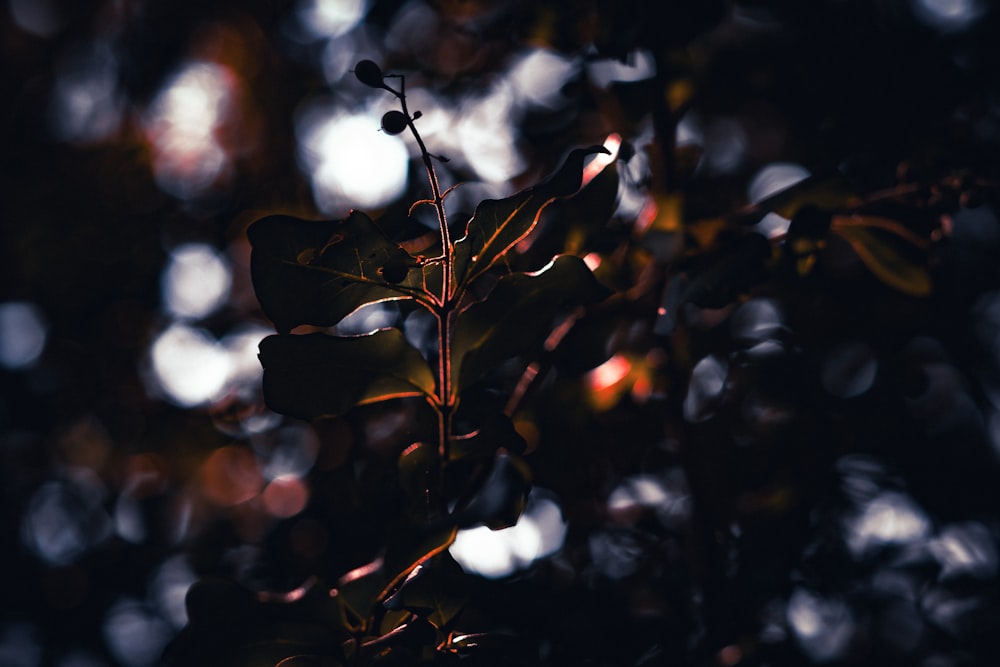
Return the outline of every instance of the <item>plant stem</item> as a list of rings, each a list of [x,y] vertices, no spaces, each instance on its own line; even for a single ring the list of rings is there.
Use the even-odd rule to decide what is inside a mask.
[[[442,279],[440,304],[434,309],[438,326],[438,396],[439,400],[438,413],[438,451],[441,462],[442,480],[444,467],[448,459],[452,409],[454,403],[452,394],[450,361],[451,353],[451,329],[454,303],[452,297],[453,246],[451,242],[443,196],[431,156],[414,124],[413,119],[408,111],[405,98],[405,79],[401,79],[400,89],[396,94],[400,102],[402,111],[406,117],[408,126],[418,145],[431,188],[433,204],[436,212],[441,236],[442,250],[441,260],[442,268]]]

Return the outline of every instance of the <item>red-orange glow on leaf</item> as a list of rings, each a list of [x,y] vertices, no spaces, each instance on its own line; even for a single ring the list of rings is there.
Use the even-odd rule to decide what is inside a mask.
[[[316,583],[316,577],[311,577],[302,585],[289,591],[285,592],[261,591],[257,593],[258,600],[262,602],[273,602],[286,604],[295,602],[302,599]]]
[[[658,208],[655,199],[649,199],[643,206],[637,215],[633,229],[637,235],[641,237],[648,231],[656,217],[658,212]]]
[[[581,187],[586,185],[610,164],[616,159],[618,151],[621,145],[621,136],[615,133],[611,133],[606,139],[603,145],[609,152],[610,154],[598,153],[591,162],[587,164],[583,171]]]
[[[583,257],[583,261],[591,271],[595,271],[601,264],[602,261],[600,255],[592,252]]]
[[[631,368],[631,364],[625,356],[616,354],[599,366],[595,368],[588,373],[588,384],[592,391],[598,392],[606,390],[613,387],[617,383],[626,378]]]
[[[304,509],[308,501],[309,493],[303,481],[297,477],[289,476],[282,476],[273,480],[268,484],[263,493],[263,501],[268,513],[277,518],[286,518],[296,515]]]
[[[382,568],[384,562],[382,558],[376,558],[376,559],[364,565],[354,569],[342,575],[338,581],[338,586],[344,586],[349,583],[371,574]],[[333,596],[333,591],[330,592]]]
[[[631,369],[631,362],[625,357],[621,355],[615,355],[603,364],[589,372],[587,378],[589,391],[588,395],[589,403],[594,410],[605,411],[614,407],[627,389],[629,376]]]
[[[643,404],[647,402],[653,393],[653,384],[651,379],[647,373],[642,373],[637,378],[633,384],[631,393],[634,400],[639,404]]]
[[[200,471],[201,490],[204,496],[213,503],[223,506],[233,506],[247,501],[255,497],[260,491],[263,480],[255,456],[245,448],[230,445],[219,448],[202,464]]]

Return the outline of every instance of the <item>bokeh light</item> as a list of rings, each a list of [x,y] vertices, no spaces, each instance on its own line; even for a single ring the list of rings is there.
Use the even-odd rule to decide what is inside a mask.
[[[270,480],[290,477],[299,478],[305,476],[315,463],[320,447],[319,439],[314,429],[309,426],[301,424],[292,424],[251,437],[251,443],[261,465],[263,476]]]
[[[968,577],[984,580],[996,577],[998,565],[997,536],[981,522],[970,521],[947,525],[929,544],[930,551],[941,566],[940,579],[947,580]]]
[[[719,117],[711,120],[704,129],[704,154],[702,163],[707,170],[713,173],[731,173],[737,170],[745,161],[749,140],[746,131],[739,119],[732,117]]]
[[[838,597],[826,598],[802,588],[796,588],[788,600],[787,615],[788,623],[804,652],[815,661],[822,663],[831,662],[843,657],[849,648],[855,629],[854,617],[846,603]]]
[[[792,163],[772,163],[762,168],[753,176],[748,185],[747,196],[750,203],[755,204],[806,179],[812,174],[802,166]],[[757,230],[764,235],[770,237],[779,236],[787,232],[790,220],[774,212],[768,212],[757,224]]]
[[[565,107],[570,100],[562,92],[563,87],[579,67],[573,60],[548,49],[531,49],[521,54],[512,65],[508,75],[515,97],[522,106],[551,110]]]
[[[169,80],[150,105],[144,120],[145,133],[154,150],[153,165],[156,182],[164,191],[181,199],[195,198],[210,190],[226,173],[230,166],[230,156],[220,141],[217,132],[233,109],[233,97],[236,84],[235,74],[228,67],[212,62],[192,61],[184,64]]]
[[[48,335],[48,327],[40,309],[32,303],[22,301],[0,302],[0,365],[10,369],[20,369],[32,366],[43,353]]]
[[[159,660],[163,650],[172,635],[166,622],[141,601],[127,597],[122,597],[108,610],[103,627],[103,634],[109,649],[116,659],[126,667],[146,667],[156,664]]]
[[[155,393],[160,393],[167,399],[183,407],[192,407],[206,404],[220,397],[226,388],[233,363],[226,351],[209,332],[182,324],[173,324],[156,337],[150,348],[151,366],[150,389]]]
[[[643,510],[651,510],[665,526],[675,527],[689,518],[692,507],[690,493],[685,475],[682,469],[674,468],[661,475],[641,474],[631,476],[622,481],[609,495],[607,501],[607,508],[610,514],[617,519],[619,523],[629,524],[637,522]]]
[[[103,507],[106,491],[99,479],[92,473],[86,470],[76,470],[74,475],[66,479],[46,482],[32,496],[22,519],[22,538],[26,546],[45,562],[57,566],[66,565],[74,562],[91,548],[101,543],[111,535],[112,522]]]
[[[60,140],[88,143],[99,142],[111,137],[120,125],[125,105],[118,87],[119,65],[111,43],[103,41],[94,41],[77,46],[62,58],[58,67],[48,111],[50,128],[54,137]]]
[[[186,243],[173,248],[162,278],[162,292],[165,310],[175,318],[196,319],[203,318],[211,314],[226,302],[232,282],[232,272],[225,258],[210,245],[202,243]]]
[[[686,420],[693,422],[699,422],[710,418],[724,389],[728,371],[728,366],[725,361],[713,355],[709,355],[700,360],[693,368],[687,392],[683,404],[683,413]]]
[[[317,206],[323,213],[330,215],[344,215],[352,208],[377,209],[388,204],[400,196],[406,186],[409,168],[409,155],[405,144],[399,136],[392,136],[380,130],[380,114],[355,114],[329,113],[317,107],[302,112],[296,125],[299,142],[299,154],[300,164],[310,177]]]
[[[616,59],[602,59],[589,62],[586,67],[587,74],[593,84],[602,88],[606,88],[614,82],[633,82],[652,78],[656,73],[655,61],[652,52],[643,49],[630,52],[624,61]]]
[[[884,491],[860,507],[858,511],[847,519],[845,527],[845,538],[849,551],[857,558],[864,558],[886,547],[903,546],[919,542],[929,537],[931,528],[930,520],[910,496],[896,491]]]
[[[368,0],[300,0],[296,9],[296,15],[302,29],[311,37],[315,39],[335,38],[345,34],[357,26],[368,10]]]
[[[454,128],[459,140],[464,160],[479,178],[490,183],[505,183],[524,170],[527,163],[517,144],[517,138],[513,127],[515,98],[514,92],[508,83],[500,81],[483,97],[471,97],[464,102],[457,116],[460,120]]]
[[[169,622],[175,629],[179,630],[189,621],[185,601],[188,590],[196,580],[197,576],[184,555],[178,555],[169,558],[159,565],[150,583],[150,597],[154,602],[161,616]]]
[[[9,0],[9,8],[11,16],[18,27],[27,32],[39,37],[51,37],[61,28],[65,20],[60,8],[57,3],[52,0]]]
[[[299,513],[306,507],[309,497],[309,492],[304,482],[297,477],[290,475],[282,475],[269,482],[262,493],[265,508],[273,516],[277,518],[289,518]]]
[[[987,3],[982,0],[913,0],[912,4],[914,12],[918,19],[930,26],[946,33],[963,31],[975,24],[986,12],[989,8]]]
[[[763,298],[755,298],[747,301],[740,306],[733,315],[730,324],[734,338],[750,344],[757,344],[775,338],[783,329],[782,316],[778,305],[773,299]]]
[[[528,567],[535,561],[552,555],[562,548],[568,526],[553,493],[535,486],[531,491],[524,511],[514,526],[494,531],[485,526],[481,526],[460,530],[449,552],[466,572],[489,578],[501,578]]]
[[[226,445],[215,450],[202,464],[200,470],[200,481],[203,495],[217,505],[228,507],[243,503],[257,496],[265,484],[256,457],[249,449],[235,445]]]

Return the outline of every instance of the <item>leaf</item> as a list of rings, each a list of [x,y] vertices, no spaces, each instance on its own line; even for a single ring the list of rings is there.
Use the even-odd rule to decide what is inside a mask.
[[[281,334],[299,325],[331,326],[361,306],[380,301],[428,297],[424,285],[424,269],[418,266],[416,259],[387,237],[367,215],[355,211],[342,221],[312,221],[281,215],[268,216],[253,223],[247,231],[252,248],[251,269],[254,289],[264,311]],[[405,268],[401,279],[392,284],[384,279],[380,270],[387,265],[397,270],[401,266]]]
[[[497,449],[501,448],[517,453],[523,453],[526,448],[524,438],[517,432],[511,419],[502,413],[490,412],[472,407],[471,412],[475,412],[478,419],[478,428],[473,432],[452,438],[449,450],[449,460],[453,462],[469,459],[475,460],[493,457]],[[458,416],[469,408],[471,402],[464,400],[460,403]]]
[[[406,580],[396,593],[386,602],[386,606],[392,609],[406,609],[425,617],[437,628],[444,628],[461,611],[466,602],[470,580],[459,565],[448,552],[444,552],[422,565],[419,575]]]
[[[460,527],[467,527],[481,523],[494,530],[510,527],[516,523],[526,505],[527,497],[531,484],[530,469],[522,458],[507,452],[498,452],[489,476],[467,505],[456,512],[454,518]]]
[[[286,415],[308,419],[341,415],[354,406],[408,396],[435,396],[435,377],[420,353],[408,343],[398,329],[384,329],[371,334],[354,337],[335,337],[322,334],[268,336],[260,343],[260,357],[264,370],[263,385],[265,402],[271,410]]]
[[[554,199],[571,195],[578,190],[582,181],[583,162],[586,157],[598,152],[609,152],[602,146],[594,146],[571,151],[564,163],[548,180],[503,200],[485,200],[478,205],[474,214],[467,226],[465,236],[454,244],[453,269],[457,293],[463,291],[468,285],[486,272],[511,248],[528,234],[535,225],[543,209]]]
[[[497,664],[501,664],[511,667],[538,664],[538,647],[534,640],[521,636],[497,633],[471,633],[467,634],[451,633],[441,647],[442,651],[463,656],[486,655],[498,660]]]
[[[560,309],[589,305],[598,302],[610,294],[610,290],[599,283],[581,259],[570,255],[558,256],[547,268],[533,274],[523,273],[510,274],[500,279],[485,301],[470,306],[457,317],[452,342],[452,372],[457,379],[456,392],[466,389],[501,362],[540,344],[549,333],[555,316]]]
[[[329,656],[313,655],[296,655],[284,659],[277,663],[274,667],[339,667],[342,663]]]
[[[736,215],[737,222],[752,224],[757,222],[771,211],[790,221],[803,206],[812,206],[825,210],[834,210],[848,208],[856,204],[856,197],[847,179],[839,171],[828,175],[813,175],[775,193],[748,207]]]
[[[381,557],[344,575],[335,589],[337,598],[360,620],[366,620],[376,604],[381,604],[392,596],[398,588],[417,567],[447,550],[454,541],[457,530],[451,525],[432,529],[416,526],[403,526],[391,532],[385,554]]]
[[[659,335],[668,335],[673,331],[682,306],[689,302],[702,307],[719,308],[733,302],[767,277],[769,271],[767,263],[771,255],[771,245],[761,234],[750,233],[729,239],[718,248],[697,256],[680,272],[672,277],[665,289],[654,330]]]
[[[397,463],[399,484],[408,497],[415,501],[427,501],[430,490],[436,482],[440,461],[437,445],[425,442],[410,444],[399,457]]]
[[[864,218],[857,216],[846,219],[840,216],[835,216],[830,230],[839,235],[848,242],[853,250],[872,273],[885,284],[899,291],[912,296],[921,297],[930,295],[932,291],[932,282],[927,268],[915,256],[916,245],[912,239],[898,233],[876,233],[876,229],[886,232],[886,227],[881,224],[863,225]]]

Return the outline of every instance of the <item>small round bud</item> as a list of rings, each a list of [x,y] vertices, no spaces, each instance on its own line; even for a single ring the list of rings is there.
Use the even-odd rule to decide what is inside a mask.
[[[380,68],[374,61],[365,59],[357,63],[354,69],[355,76],[361,83],[374,88],[381,88],[384,84],[384,78]]]
[[[391,135],[395,135],[404,131],[407,126],[408,120],[405,114],[397,110],[392,110],[384,114],[381,120],[381,126],[384,131]]]

